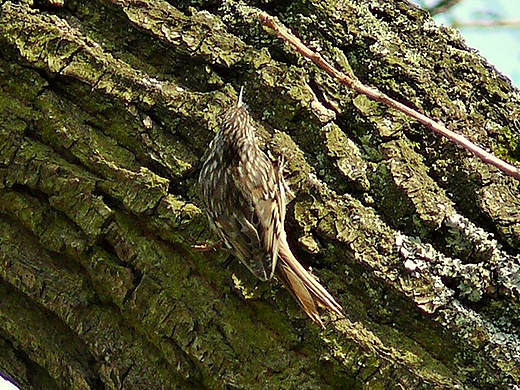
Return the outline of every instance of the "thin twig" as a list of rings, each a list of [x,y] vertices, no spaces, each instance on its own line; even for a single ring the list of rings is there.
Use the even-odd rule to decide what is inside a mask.
[[[428,9],[430,13],[432,16],[443,13],[447,12],[448,10],[456,5],[462,1],[463,0],[443,0],[438,3],[432,7]]]
[[[485,162],[494,166],[506,173],[516,178],[520,179],[520,170],[514,166],[502,160],[473,143],[461,135],[450,130],[421,113],[393,99],[376,89],[362,84],[359,80],[347,75],[336,69],[331,65],[318,53],[316,53],[302,43],[300,39],[295,36],[287,29],[279,25],[274,18],[263,12],[258,16],[264,25],[274,30],[280,38],[294,46],[298,52],[311,60],[330,75],[359,93],[367,96],[372,99],[385,104],[396,109],[417,120],[434,131],[444,136],[468,150],[480,158]]]
[[[484,28],[503,27],[520,27],[520,17],[515,19],[508,19],[486,20],[476,20],[468,22],[456,22],[458,21],[453,22],[451,26],[455,28],[481,28],[486,27]]]

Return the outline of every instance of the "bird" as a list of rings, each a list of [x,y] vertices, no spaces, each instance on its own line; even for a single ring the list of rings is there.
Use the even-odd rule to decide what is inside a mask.
[[[289,246],[285,229],[286,200],[285,191],[286,186],[283,177],[283,162],[273,163],[263,150],[253,122],[243,101],[243,86],[236,104],[225,112],[220,129],[211,142],[204,156],[199,176],[202,197],[207,215],[211,226],[227,249],[232,253],[261,281],[268,281],[275,275],[283,282],[309,317],[316,323],[324,327],[318,308],[324,308],[343,318],[343,308],[321,284],[297,260]]]

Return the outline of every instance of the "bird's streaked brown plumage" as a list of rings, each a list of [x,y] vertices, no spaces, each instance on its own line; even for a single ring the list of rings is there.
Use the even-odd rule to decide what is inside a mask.
[[[261,149],[250,116],[242,103],[242,89],[238,103],[225,114],[221,128],[211,143],[205,156],[199,178],[203,197],[210,222],[222,241],[248,268],[255,276],[264,281],[271,279],[275,273],[287,286],[311,319],[323,326],[317,307],[321,306],[342,317],[342,308],[317,280],[302,267],[289,248],[284,227],[285,213],[285,192],[281,167],[275,166]]]

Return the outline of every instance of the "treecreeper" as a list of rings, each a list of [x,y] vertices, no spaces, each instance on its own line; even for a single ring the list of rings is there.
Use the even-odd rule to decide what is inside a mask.
[[[281,164],[274,164],[261,148],[254,125],[243,101],[243,87],[236,105],[225,113],[221,127],[212,141],[204,157],[199,179],[203,199],[210,224],[225,246],[258,278],[263,281],[269,280],[275,275],[282,280],[309,317],[323,327],[318,308],[322,307],[343,318],[342,308],[332,296],[296,259],[289,246],[284,225],[286,207],[285,186]]]

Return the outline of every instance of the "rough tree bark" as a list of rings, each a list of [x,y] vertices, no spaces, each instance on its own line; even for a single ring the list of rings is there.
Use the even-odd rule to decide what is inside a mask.
[[[510,389],[520,384],[519,299],[520,200],[518,183],[400,114],[357,95],[337,83],[260,25],[256,14],[260,9],[275,15],[305,41],[345,71],[437,119],[503,157],[518,161],[520,154],[518,123],[520,108],[518,91],[480,56],[465,45],[455,31],[436,26],[426,13],[400,0],[294,1],[290,2],[136,1],[66,1],[62,7],[59,2],[1,1],[0,26],[0,369],[15,378],[23,389],[215,389],[232,388],[255,389]],[[251,113],[272,155],[286,155],[286,177],[295,197],[289,205],[287,227],[295,253],[345,306],[345,320],[329,319],[326,331],[311,323],[279,283],[261,284],[225,252],[196,253],[190,245],[211,238],[198,198],[197,176],[199,160],[218,126],[220,114],[236,100],[236,92],[243,84]]]

